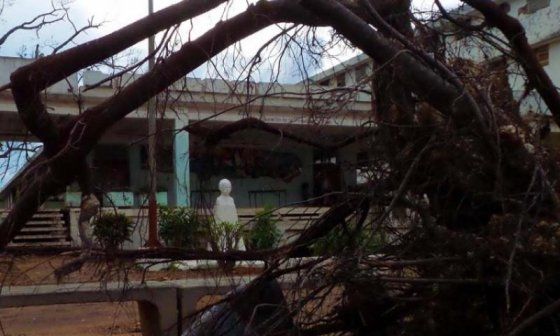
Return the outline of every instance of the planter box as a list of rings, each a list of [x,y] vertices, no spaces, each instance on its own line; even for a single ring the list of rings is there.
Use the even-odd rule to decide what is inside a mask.
[[[165,191],[161,192],[157,192],[156,195],[156,201],[158,205],[167,206],[168,204],[168,193]],[[147,207],[148,205],[148,196],[150,195],[143,193],[139,194],[136,194],[136,205],[140,207],[140,206]]]
[[[80,207],[81,201],[82,192],[66,192],[65,195],[65,202],[66,206],[71,207]]]
[[[104,207],[133,207],[134,205],[134,194],[131,192],[126,192],[124,191],[120,192],[110,192],[104,195]]]

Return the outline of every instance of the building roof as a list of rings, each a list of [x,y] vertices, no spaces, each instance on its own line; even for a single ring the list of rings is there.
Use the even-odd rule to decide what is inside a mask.
[[[318,73],[310,77],[309,80],[313,82],[319,82],[336,76],[349,70],[357,67],[368,62],[371,58],[365,54],[361,53],[353,57],[346,61],[340,63],[332,67]]]

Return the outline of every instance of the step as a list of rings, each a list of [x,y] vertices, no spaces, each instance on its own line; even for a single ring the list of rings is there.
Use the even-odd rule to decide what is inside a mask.
[[[33,217],[60,217],[64,216],[64,214],[58,211],[56,211],[51,212],[38,212],[33,215]],[[2,211],[4,212],[0,212],[0,218],[4,218],[8,216],[9,212],[7,211]]]
[[[33,220],[31,221],[30,221],[25,224],[26,226],[41,225],[63,225],[66,223],[63,221],[39,221]]]
[[[64,222],[64,219],[62,218],[37,218],[33,217],[32,219],[27,222],[28,223],[51,223]],[[5,218],[0,218],[0,220],[3,220]]]
[[[63,247],[72,246],[71,242],[67,241],[61,241],[59,242],[46,242],[26,243],[28,242],[22,243],[15,243],[13,242],[8,245],[10,247]]]
[[[50,218],[59,219],[63,218],[63,214],[61,213],[56,213],[52,212],[54,213],[38,213],[34,214],[32,218],[35,219],[37,219],[42,218],[40,219],[46,218]]]
[[[25,227],[23,228],[19,231],[23,233],[28,232],[46,232],[44,231],[53,232],[66,232],[67,230],[66,228],[56,227]]]
[[[33,215],[32,219],[40,219],[38,220],[45,219],[63,219],[64,217],[64,215],[60,213],[45,214],[37,213]],[[9,216],[8,215],[7,213],[4,213],[0,214],[0,219],[3,219]]]
[[[57,234],[59,235],[43,234],[38,234],[34,235],[19,235],[17,236],[12,240],[17,241],[25,240],[44,239],[65,239],[69,236],[65,235],[63,235]]]

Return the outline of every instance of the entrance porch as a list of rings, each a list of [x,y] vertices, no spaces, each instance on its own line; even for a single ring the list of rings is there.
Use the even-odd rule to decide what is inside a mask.
[[[233,182],[233,195],[239,208],[279,207],[288,205],[297,206],[328,206],[337,199],[337,194],[350,190],[356,185],[357,158],[364,148],[358,142],[331,151],[316,147],[309,143],[332,144],[340,142],[356,131],[354,127],[299,125],[274,125],[281,133],[275,134],[258,129],[242,129],[209,146],[206,137],[175,131],[188,124],[183,119],[158,120],[157,171],[157,200],[160,205],[210,208],[218,194],[217,186],[220,179],[227,178]],[[141,208],[147,206],[147,195],[150,188],[146,131],[147,123],[146,118],[126,118],[110,129],[88,156],[93,175],[95,191],[103,207],[130,208]],[[66,191],[45,204],[43,208],[68,208],[79,207],[82,196],[76,183],[67,187]],[[25,174],[25,166],[3,187],[2,194],[7,209],[17,196],[17,186],[12,183],[18,175]],[[203,125],[210,131],[217,131],[228,124],[223,122],[207,122]],[[17,130],[18,117],[13,113],[10,128]],[[296,136],[296,140],[283,137],[282,132]]]
[[[104,207],[135,208],[146,206],[149,187],[149,178],[147,144],[147,120],[143,118],[125,118],[108,131],[98,144],[88,155],[87,159],[91,167],[96,195]],[[172,119],[158,120],[158,128],[163,133],[158,135],[157,170],[157,200],[160,205],[185,206],[189,204],[188,196],[189,184],[188,164],[189,158],[189,137],[187,132],[173,132],[172,130],[185,126],[180,118]],[[35,142],[34,138],[28,138],[16,113],[0,112],[1,120],[11,120],[0,127],[1,141]],[[3,208],[10,208],[18,196],[18,180],[28,172],[29,168],[24,162],[15,162],[11,165],[22,165],[18,172],[6,177],[7,181],[3,186],[0,192]],[[78,185],[74,183],[66,188],[66,191],[44,203],[43,208],[67,208],[80,207],[81,195]],[[65,116],[57,116],[61,121]]]
[[[233,185],[232,195],[238,208],[251,208],[295,206],[329,206],[343,193],[354,188],[357,182],[356,166],[360,145],[353,144],[334,150],[327,149],[329,144],[339,143],[356,129],[349,127],[336,127],[308,125],[274,124],[275,132],[256,128],[241,129],[222,137],[225,128],[229,128],[228,124],[221,122],[207,122],[204,138],[192,133],[190,140],[190,164],[191,206],[206,208],[211,206],[219,192],[217,187],[220,179],[225,178],[229,179]],[[220,134],[221,138],[219,142],[215,141],[214,136],[207,134]]]

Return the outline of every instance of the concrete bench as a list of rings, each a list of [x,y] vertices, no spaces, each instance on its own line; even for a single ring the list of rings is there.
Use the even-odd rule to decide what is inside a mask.
[[[103,302],[114,302],[137,301],[143,336],[179,336],[184,326],[184,319],[196,311],[196,306],[200,299],[208,295],[223,295],[240,285],[245,284],[253,280],[252,276],[239,277],[177,280],[164,282],[150,281],[143,283],[138,282],[85,283],[2,287],[0,297],[0,308],[6,308],[62,304],[77,304]]]

